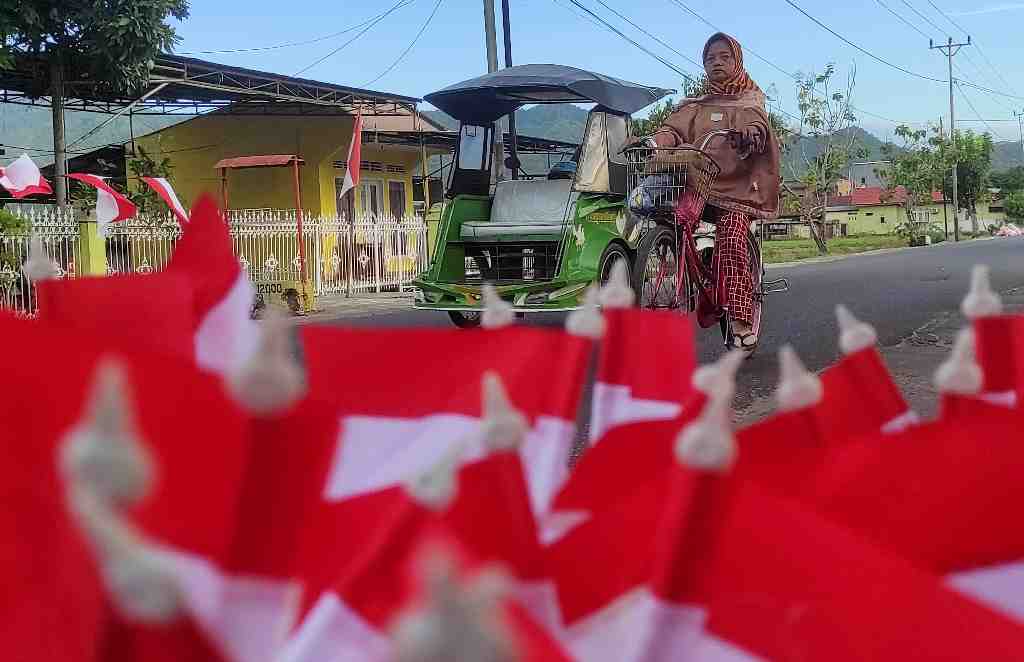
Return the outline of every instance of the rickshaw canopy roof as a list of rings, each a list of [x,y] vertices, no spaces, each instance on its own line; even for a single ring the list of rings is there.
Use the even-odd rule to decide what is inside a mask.
[[[502,69],[496,72],[458,83],[425,96],[425,100],[460,121],[478,124],[488,124],[524,105],[550,103],[595,103],[609,110],[624,114],[631,114],[673,93],[673,90],[645,86],[569,66],[546,64],[526,64]]]
[[[224,159],[216,163],[214,169],[235,169],[265,167],[278,167],[292,164],[296,162],[300,165],[304,163],[303,159],[296,155],[256,155],[250,156],[237,157]]]

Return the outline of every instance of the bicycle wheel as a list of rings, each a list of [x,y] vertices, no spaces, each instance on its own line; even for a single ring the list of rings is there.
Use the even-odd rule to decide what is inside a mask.
[[[761,257],[760,248],[757,237],[752,233],[748,231],[747,236],[747,245],[752,286],[752,307],[751,324],[753,334],[760,340],[761,334],[763,303],[763,285],[764,269]],[[722,316],[720,323],[720,330],[727,347],[733,347],[731,316],[727,307],[726,314]]]
[[[633,273],[633,286],[638,295],[638,307],[645,309],[679,309],[683,312],[690,312],[691,291],[689,277],[684,263],[681,259],[675,231],[665,225],[658,225],[647,233],[641,241],[637,251],[636,264]],[[677,277],[683,280],[677,297]]]

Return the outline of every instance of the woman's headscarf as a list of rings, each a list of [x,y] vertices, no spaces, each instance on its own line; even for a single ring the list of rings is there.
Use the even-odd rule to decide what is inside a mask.
[[[744,67],[742,47],[736,39],[724,33],[717,33],[708,39],[702,53],[702,62],[706,61],[706,56],[711,45],[717,41],[722,41],[728,46],[732,54],[735,66],[731,76],[728,80],[720,83],[715,82],[708,79],[708,89],[713,94],[734,96],[753,91],[763,94],[759,87],[749,76]]]

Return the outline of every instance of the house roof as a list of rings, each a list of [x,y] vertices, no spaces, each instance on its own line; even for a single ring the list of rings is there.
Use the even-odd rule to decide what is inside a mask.
[[[243,102],[260,105],[301,104],[325,109],[338,108],[353,112],[361,107],[365,115],[387,115],[409,108],[419,102],[418,98],[227,65],[183,56],[166,54],[155,58],[148,89],[131,94],[112,95],[98,82],[90,79],[87,71],[73,62],[65,86],[68,109],[115,113],[134,103],[134,114],[163,114],[185,110],[206,111]],[[5,90],[5,102],[48,106],[48,68],[44,59],[27,54],[18,54],[11,69],[0,71],[0,89]]]
[[[887,205],[901,205],[906,203],[909,196],[904,186],[898,186],[889,191],[881,187],[865,187],[853,189],[849,198],[849,204],[860,207]],[[931,196],[932,203],[942,203],[944,199],[942,192],[932,191]],[[839,204],[837,199],[833,199],[835,203]]]

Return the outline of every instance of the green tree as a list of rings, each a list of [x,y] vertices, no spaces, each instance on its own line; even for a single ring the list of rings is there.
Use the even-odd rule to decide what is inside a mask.
[[[128,169],[135,178],[148,177],[161,177],[172,181],[173,166],[170,159],[165,157],[158,161],[154,158],[141,146],[136,146],[136,153],[128,162]],[[128,196],[141,212],[146,213],[155,209],[160,210],[164,208],[164,203],[150,187],[143,185],[138,185]]]
[[[1005,200],[1005,207],[1008,217],[1015,221],[1024,221],[1024,191],[1015,191],[1007,196]]]
[[[859,132],[853,130],[856,120],[851,104],[856,82],[855,70],[851,70],[845,88],[834,89],[835,64],[829,63],[821,73],[802,74],[797,77],[797,90],[800,121],[793,134],[794,150],[798,150],[797,158],[789,160],[790,179],[803,185],[799,192],[788,186],[783,187],[799,201],[800,215],[808,222],[820,253],[828,253],[823,231],[825,221],[828,195],[835,187],[851,159],[863,156],[865,151],[859,140]]]
[[[66,205],[66,189],[63,177],[65,149],[57,129],[63,122],[62,109],[66,80],[87,80],[94,83],[96,93],[115,95],[137,91],[146,85],[156,56],[171,50],[179,39],[167,20],[172,17],[181,20],[188,16],[189,0],[6,0],[0,4],[0,26],[4,31],[5,43],[15,58],[49,65],[41,70],[35,83],[39,96],[52,96],[55,112],[55,191],[59,205]]]
[[[940,148],[946,159],[957,158],[958,209],[966,209],[972,224],[972,230],[976,235],[978,231],[977,204],[987,199],[992,155],[994,147],[992,137],[987,133],[977,134],[970,130],[963,132],[957,131],[953,143],[948,139],[942,141]],[[950,169],[949,176],[945,177],[943,188],[948,197],[952,199],[952,178]]]
[[[924,233],[927,228],[919,227],[912,222],[914,207],[927,205],[932,202],[932,192],[941,189],[947,172],[952,167],[943,148],[943,139],[937,128],[915,130],[905,125],[899,125],[895,132],[903,144],[898,148],[889,142],[882,147],[882,154],[890,164],[883,170],[877,171],[886,185],[888,196],[892,196],[896,187],[901,186],[908,192],[905,204],[907,223],[900,231],[912,241]]]
[[[1005,171],[990,174],[990,181],[993,187],[999,188],[1005,192],[1024,191],[1024,166],[1017,166]]]

